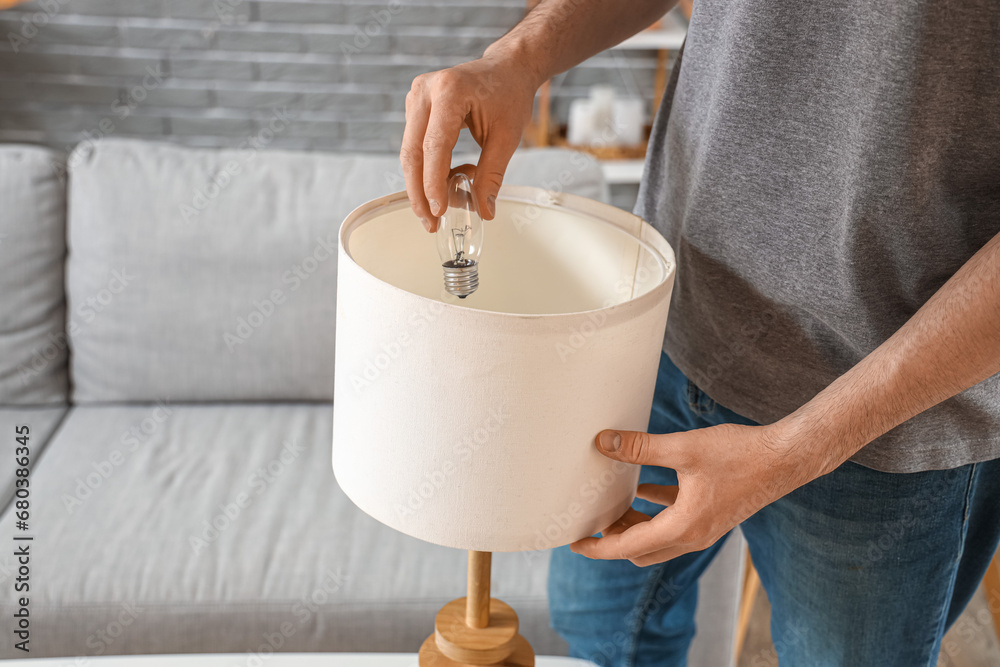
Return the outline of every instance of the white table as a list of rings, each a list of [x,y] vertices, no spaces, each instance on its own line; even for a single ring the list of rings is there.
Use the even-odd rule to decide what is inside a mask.
[[[314,653],[310,654],[278,653],[272,655],[244,653],[240,654],[204,654],[147,656],[118,656],[95,658],[36,659],[3,661],[3,667],[78,667],[82,665],[97,667],[171,667],[178,665],[187,667],[418,667],[416,654],[388,653],[379,654],[373,653],[358,654],[352,653]],[[536,667],[593,667],[592,663],[571,657],[537,657]]]

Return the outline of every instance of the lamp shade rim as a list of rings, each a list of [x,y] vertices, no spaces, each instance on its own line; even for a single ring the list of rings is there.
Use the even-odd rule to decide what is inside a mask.
[[[356,261],[350,252],[348,242],[351,233],[370,218],[409,203],[406,191],[395,192],[359,205],[345,218],[339,230],[340,262],[346,262],[366,278],[374,281],[384,288],[424,301],[433,301],[440,307],[474,313],[488,318],[535,320],[574,318],[600,312],[610,313],[629,305],[634,306],[645,301],[654,302],[662,290],[671,290],[676,269],[674,250],[665,242],[654,244],[644,237],[662,240],[662,236],[644,219],[620,208],[577,195],[528,186],[503,185],[497,197],[498,201],[512,201],[555,210],[562,210],[586,217],[600,223],[614,226],[630,236],[657,261],[662,270],[662,276],[658,284],[636,297],[592,309],[551,313],[522,313],[482,309],[431,299],[377,277]],[[633,230],[612,222],[613,219],[628,220],[639,229]]]

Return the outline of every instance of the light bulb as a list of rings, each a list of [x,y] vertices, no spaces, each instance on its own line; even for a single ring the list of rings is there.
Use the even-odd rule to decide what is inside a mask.
[[[448,293],[463,298],[475,292],[479,285],[479,261],[484,235],[484,226],[472,187],[472,181],[462,172],[457,172],[449,178],[447,186],[448,198],[448,208],[438,220],[437,245],[444,272],[444,285]]]

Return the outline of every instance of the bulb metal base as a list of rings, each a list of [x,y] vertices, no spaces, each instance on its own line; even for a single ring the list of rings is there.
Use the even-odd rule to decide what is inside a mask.
[[[464,298],[476,291],[479,285],[478,270],[478,263],[474,261],[464,265],[458,264],[454,260],[446,262],[442,265],[444,273],[444,284],[447,292],[460,298]]]

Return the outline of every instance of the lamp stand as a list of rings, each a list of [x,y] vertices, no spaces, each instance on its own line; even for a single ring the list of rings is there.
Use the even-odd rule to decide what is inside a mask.
[[[491,552],[468,551],[468,596],[451,601],[438,612],[435,622],[435,632],[422,645],[419,654],[419,667],[464,667],[468,665],[480,665],[490,667],[535,667],[535,657],[532,647],[518,632],[518,618],[513,609],[504,602],[490,597]]]

